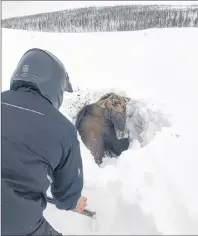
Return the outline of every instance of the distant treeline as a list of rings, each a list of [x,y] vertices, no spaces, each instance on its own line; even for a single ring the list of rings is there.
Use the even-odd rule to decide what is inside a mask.
[[[94,7],[74,9],[55,12],[38,14],[29,16],[11,18],[2,20],[2,27],[7,28],[36,31],[53,32],[94,32],[117,31],[130,31],[147,29],[152,28],[188,27],[198,27],[198,5],[194,5],[186,7],[177,7],[157,5],[124,5],[122,6],[100,7]]]

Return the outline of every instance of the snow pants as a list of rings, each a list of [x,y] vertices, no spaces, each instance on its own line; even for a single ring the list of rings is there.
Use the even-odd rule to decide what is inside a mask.
[[[37,229],[31,234],[27,236],[63,236],[62,234],[57,232],[46,220],[44,217],[42,217],[41,222],[41,223]]]

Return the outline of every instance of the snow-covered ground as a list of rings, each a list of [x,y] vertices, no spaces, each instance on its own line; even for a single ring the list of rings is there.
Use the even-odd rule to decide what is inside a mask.
[[[95,163],[90,153],[81,142],[81,148],[84,168],[85,182],[83,194],[88,197],[88,208],[97,211],[97,222],[86,217],[72,212],[61,211],[49,204],[45,212],[46,219],[59,231],[66,235],[71,234],[178,234],[198,234],[198,228],[198,125],[197,87],[198,81],[197,57],[198,53],[198,28],[187,28],[183,29],[156,29],[134,32],[68,34],[29,32],[14,30],[3,29],[2,62],[3,90],[8,89],[10,77],[18,61],[25,51],[33,47],[37,47],[49,50],[62,60],[68,72],[75,91],[73,94],[65,94],[64,101],[60,111],[72,121],[78,109],[84,104],[96,101],[101,95],[112,90],[130,97],[135,100],[135,114],[145,122],[144,138],[147,145],[140,149],[138,145],[134,145],[117,159],[105,160],[105,164],[100,169]],[[132,120],[128,119],[127,127],[132,131]],[[131,105],[127,111],[131,113]]]

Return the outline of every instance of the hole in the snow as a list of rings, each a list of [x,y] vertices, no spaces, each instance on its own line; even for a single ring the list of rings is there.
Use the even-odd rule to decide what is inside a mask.
[[[171,125],[166,115],[160,110],[156,110],[153,102],[151,103],[147,102],[143,100],[135,100],[131,99],[128,103],[126,107],[126,128],[124,132],[116,131],[118,139],[119,138],[129,137],[130,143],[129,148],[135,149],[143,147],[148,144],[155,136],[157,132],[160,132],[163,127],[170,127]],[[102,96],[110,91],[91,91],[87,90],[81,90],[71,93],[73,94],[68,94],[68,92],[64,98],[64,101],[62,109],[71,119],[74,124],[75,122],[76,116],[82,107],[88,104],[96,102]],[[111,164],[116,163],[116,160],[108,157],[104,157],[103,162],[105,163],[110,161]]]

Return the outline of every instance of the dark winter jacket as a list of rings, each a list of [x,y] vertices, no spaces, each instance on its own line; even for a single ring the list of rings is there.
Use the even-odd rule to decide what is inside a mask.
[[[1,226],[2,235],[27,235],[34,231],[38,228],[40,220],[46,207],[46,192],[50,185],[48,175],[52,180],[51,190],[56,202],[56,208],[70,210],[75,208],[83,187],[83,176],[82,163],[78,139],[77,138],[77,131],[70,121],[65,118],[58,110],[53,107],[51,103],[36,91],[29,88],[22,87],[15,91],[11,90],[1,93],[1,143],[1,170],[2,174],[1,181],[1,190],[2,194],[1,199],[2,203],[1,210]]]

